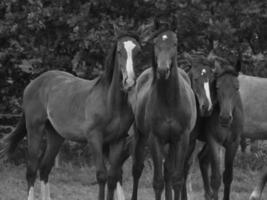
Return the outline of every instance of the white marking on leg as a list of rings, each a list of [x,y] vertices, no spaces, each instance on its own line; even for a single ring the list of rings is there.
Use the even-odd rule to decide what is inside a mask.
[[[49,183],[44,183],[44,181],[41,181],[41,192],[42,200],[51,200],[50,197],[50,188]]]
[[[168,36],[167,35],[163,35],[162,38],[162,40],[164,40],[168,39]]]
[[[46,195],[47,193],[46,197],[47,195],[47,200],[51,200],[50,193],[50,185],[48,181],[46,184]]]
[[[117,182],[116,193],[117,191],[117,200],[125,200],[125,197],[123,189],[120,183],[121,182]]]
[[[127,74],[129,78],[134,79],[135,75],[134,73],[133,64],[132,51],[135,47],[136,46],[133,42],[129,40],[129,41],[124,42],[124,47],[126,51],[127,54],[126,67]]]
[[[30,189],[28,195],[28,200],[34,200],[34,187],[30,187]]]
[[[258,188],[255,188],[249,198],[249,200],[259,200],[261,195],[260,194],[258,190],[256,189]]]
[[[41,196],[42,200],[46,200],[46,187],[44,181],[41,181]]]
[[[210,92],[209,82],[207,81],[208,82],[204,82],[204,85],[205,93],[209,103],[208,109],[209,111],[212,107],[212,103],[211,99]]]

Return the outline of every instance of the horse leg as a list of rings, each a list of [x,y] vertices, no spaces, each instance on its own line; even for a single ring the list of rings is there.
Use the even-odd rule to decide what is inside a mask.
[[[181,194],[184,182],[184,173],[185,161],[187,154],[187,150],[189,142],[187,136],[188,135],[184,135],[178,142],[170,144],[170,149],[169,154],[170,152],[171,161],[173,162],[172,173],[173,174],[172,179],[172,184],[174,192],[174,199],[176,200],[180,200],[181,198]]]
[[[207,200],[211,200],[212,193],[210,187],[209,175],[208,170],[209,172],[210,161],[208,149],[208,145],[206,143],[202,148],[198,155],[199,164],[203,181],[204,188],[205,192],[205,199]]]
[[[211,178],[211,186],[213,194],[213,198],[214,200],[218,200],[218,196],[219,190],[221,184],[221,180],[220,163],[220,148],[219,144],[215,141],[211,139],[210,138],[209,144],[210,152],[211,158],[210,156],[211,162],[211,167],[212,171]]]
[[[156,200],[160,200],[164,186],[163,171],[162,166],[163,168],[163,163],[162,146],[157,138],[153,137],[152,140],[151,146],[151,150],[154,167],[153,186],[155,194],[155,198]]]
[[[107,179],[107,172],[106,167],[104,162],[103,145],[103,137],[101,132],[95,130],[90,132],[90,138],[88,138],[88,141],[91,145],[94,152],[96,167],[96,177],[99,187],[99,192],[98,199],[100,200],[104,200],[105,198],[105,187]]]
[[[171,174],[171,163],[169,158],[167,156],[167,158],[164,163],[164,173],[165,189],[165,199],[168,200],[172,200],[172,189]]]
[[[34,200],[34,185],[36,178],[38,168],[41,155],[40,149],[41,143],[44,133],[44,131],[45,123],[44,123],[40,121],[37,121],[33,123],[27,123],[27,128],[28,136],[27,134],[28,146],[28,152],[27,165],[26,176],[28,187],[28,200]]]
[[[64,140],[64,138],[60,136],[50,124],[49,123],[46,127],[47,140],[46,141],[47,143],[45,152],[40,164],[40,174],[41,186],[42,200],[50,200],[50,191],[48,179],[50,173],[55,161],[55,158]]]
[[[187,177],[188,177],[191,166],[194,161],[194,159],[195,159],[193,154],[195,147],[196,143],[195,139],[194,141],[190,141],[192,142],[190,143],[187,155],[185,162],[184,173],[184,182],[182,190],[182,194],[181,195],[183,200],[187,200],[188,199],[187,196],[187,184],[186,186],[187,181]],[[191,181],[190,179],[189,181]]]
[[[264,187],[267,181],[267,167],[263,172],[261,176],[257,185],[251,194],[249,200],[260,200],[261,198]]]
[[[124,156],[124,152],[123,152],[125,144],[125,140],[122,140],[118,142],[120,143],[112,144],[110,145],[109,160],[110,164],[110,168],[108,172],[108,192],[107,199],[109,200],[113,200],[115,187],[117,186],[117,199],[119,200],[123,200],[125,199],[123,191],[121,187],[122,183],[122,167],[124,160],[125,162]]]
[[[134,124],[135,136],[133,158],[132,177],[133,175],[133,185],[132,200],[137,200],[138,190],[139,179],[140,179],[144,166],[145,153],[145,149],[146,139],[138,129],[137,129]]]
[[[225,170],[223,174],[224,190],[224,200],[229,200],[230,198],[230,191],[231,185],[233,178],[233,164],[236,153],[238,148],[239,143],[239,139],[237,143],[236,141],[235,143],[228,146],[227,147],[225,153]]]

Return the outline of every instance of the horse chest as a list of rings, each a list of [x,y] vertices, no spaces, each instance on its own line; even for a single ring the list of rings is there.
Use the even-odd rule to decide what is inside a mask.
[[[104,131],[104,138],[105,142],[109,142],[116,139],[126,136],[129,129],[133,121],[133,115],[129,114],[130,113],[125,113],[121,115],[116,115],[111,118],[111,119],[107,124]]]
[[[175,140],[179,139],[184,132],[185,132],[185,127],[176,119],[178,118],[167,117],[163,119],[161,118],[157,118],[151,121],[151,129],[152,133],[163,140],[170,140],[174,139]]]

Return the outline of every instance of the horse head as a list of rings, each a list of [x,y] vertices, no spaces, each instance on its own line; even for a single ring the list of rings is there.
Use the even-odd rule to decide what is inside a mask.
[[[129,36],[125,35],[127,36],[120,37],[117,42],[116,54],[116,58],[118,66],[122,76],[122,87],[124,91],[128,91],[129,90],[135,85],[136,79],[136,61],[140,52],[141,52],[141,47],[137,39],[133,37]]]
[[[238,102],[240,102],[239,87],[238,74],[240,70],[240,67],[238,63],[235,67],[225,59],[224,58],[216,57],[214,61],[215,69],[215,77],[216,95],[220,110],[219,117],[219,121],[222,127],[227,127],[231,126],[233,118],[233,112]]]
[[[177,66],[176,62],[177,54],[177,39],[176,35],[177,34],[172,31],[163,31],[157,35],[154,39],[153,42],[154,46],[153,55],[153,62],[152,60],[153,65],[153,69],[156,76],[155,77],[159,79],[163,79],[167,80],[168,79],[170,75],[171,69],[173,66]]]
[[[189,61],[190,65],[190,68],[188,72],[191,82],[193,91],[194,91],[196,98],[198,103],[200,116],[207,116],[211,114],[213,107],[212,99],[211,94],[211,88],[210,86],[214,80],[214,75],[211,63],[207,58],[202,55],[192,55],[192,56],[186,53],[185,52],[184,57]]]

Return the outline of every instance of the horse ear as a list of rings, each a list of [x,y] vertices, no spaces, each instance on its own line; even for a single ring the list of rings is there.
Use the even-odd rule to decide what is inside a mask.
[[[183,56],[188,62],[189,60],[189,62],[192,67],[192,63],[193,59],[191,55],[189,53],[185,52],[184,51]]]
[[[238,58],[236,62],[235,67],[236,72],[238,72],[238,74],[241,70],[242,64],[242,56],[239,54]]]
[[[220,74],[223,70],[221,65],[219,61],[216,59],[215,58],[214,65],[215,69],[214,67],[214,73],[216,74]]]
[[[114,34],[117,38],[120,34],[120,30],[119,27],[115,24],[113,24]]]
[[[214,62],[217,56],[215,55],[213,51],[211,51],[208,55],[207,57],[208,61]]]

